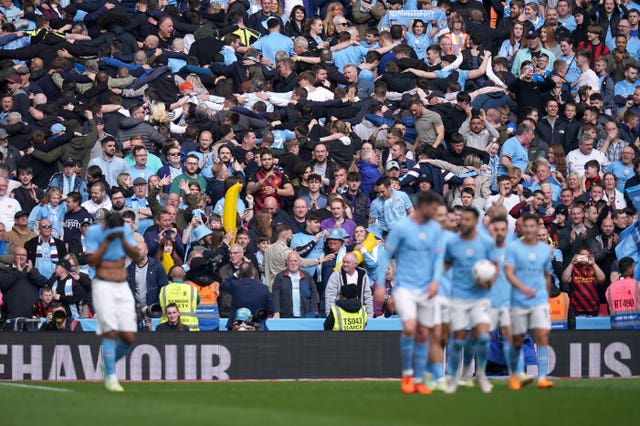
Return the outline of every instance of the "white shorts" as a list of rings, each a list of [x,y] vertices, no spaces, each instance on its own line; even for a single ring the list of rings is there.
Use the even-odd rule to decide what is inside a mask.
[[[511,308],[512,335],[521,335],[532,329],[536,329],[551,330],[550,305],[548,304],[541,305],[529,308],[521,308],[515,307]]]
[[[92,297],[97,323],[97,328],[96,332],[99,336],[104,333],[112,331],[127,332],[137,332],[137,326],[135,306],[135,301],[127,281],[121,282],[116,282],[106,281],[98,278],[94,278],[92,284]]]
[[[426,290],[413,290],[400,287],[396,287],[393,291],[394,303],[398,315],[402,321],[417,319],[419,324],[430,328],[434,325],[433,321],[434,303],[434,298],[429,299]]]
[[[451,328],[454,331],[463,330],[470,326],[470,327],[474,327],[481,323],[490,324],[490,300],[487,298],[476,300],[468,300],[452,298],[450,301],[449,312],[450,310]]]
[[[491,318],[490,329],[491,331],[495,330],[498,326],[503,327],[510,327],[511,325],[510,308],[491,308],[490,315],[491,313]]]
[[[434,299],[434,310],[433,323],[434,325],[447,324],[450,322],[450,315],[449,308],[450,302],[448,297],[442,296],[436,296]]]

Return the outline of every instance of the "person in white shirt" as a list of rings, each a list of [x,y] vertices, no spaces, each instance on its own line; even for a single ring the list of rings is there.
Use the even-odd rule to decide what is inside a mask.
[[[590,63],[592,55],[588,49],[579,49],[575,55],[575,62],[581,73],[573,83],[572,88],[576,93],[581,87],[586,85],[590,87],[592,92],[600,92],[600,80],[597,74],[590,67]],[[576,102],[580,101],[579,97],[576,94]]]
[[[485,204],[485,213],[494,205],[502,205],[506,210],[508,212],[517,204],[521,201],[519,196],[513,192],[513,186],[510,177],[507,175],[498,176],[497,181],[499,192],[498,194],[488,197]],[[515,229],[515,224],[516,220],[511,215],[507,215],[508,227],[512,233]]]
[[[609,163],[608,158],[600,151],[594,149],[595,139],[592,134],[585,133],[581,137],[579,143],[579,148],[571,151],[567,154],[566,158],[568,174],[576,173],[581,176],[583,176],[585,172],[584,167],[587,162],[591,160],[595,160],[599,163],[601,170],[606,169]]]
[[[15,214],[22,210],[21,206],[19,202],[13,198],[7,195],[9,184],[9,180],[4,177],[0,177],[0,222],[4,223],[6,228],[9,229],[13,228]]]
[[[112,206],[111,202],[106,196],[106,188],[103,182],[96,182],[91,186],[90,193],[90,199],[82,203],[81,206],[85,208],[90,214],[95,215],[96,211],[102,208],[109,210],[111,210]]]

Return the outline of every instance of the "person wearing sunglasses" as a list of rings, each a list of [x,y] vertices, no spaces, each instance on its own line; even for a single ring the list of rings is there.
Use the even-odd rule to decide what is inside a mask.
[[[63,241],[52,236],[52,223],[47,219],[43,219],[39,221],[38,236],[31,239],[25,243],[25,249],[27,250],[28,258],[34,266],[44,277],[49,278],[54,274],[56,263],[64,257],[67,253],[66,245]]]

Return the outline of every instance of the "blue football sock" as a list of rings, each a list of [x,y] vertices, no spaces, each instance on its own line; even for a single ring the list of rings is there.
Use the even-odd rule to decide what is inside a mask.
[[[455,378],[457,378],[460,361],[461,353],[464,344],[464,340],[451,340],[448,347],[447,366],[447,370],[449,375]]]
[[[520,357],[519,355],[516,366],[516,371],[522,373],[525,371],[525,366],[524,353],[521,349],[520,353]]]
[[[428,343],[426,344],[427,348],[427,356],[425,366],[425,372],[430,373],[431,373],[431,363],[429,354],[430,350],[430,344]]]
[[[131,345],[127,344],[119,338],[118,338],[116,343],[115,356],[116,361],[120,359],[126,355],[129,351],[131,347]]]
[[[475,342],[469,334],[464,341],[463,363],[463,367],[468,368],[471,364],[473,360],[475,348]]]
[[[505,365],[507,366],[510,376],[513,372],[513,368],[512,366],[510,357],[511,345],[509,341],[505,339],[504,338],[502,342],[503,346],[502,345],[503,356],[505,361]]]
[[[116,347],[116,343],[115,339],[110,339],[104,338],[102,341],[102,356],[105,368],[106,376],[115,375],[115,365],[116,361],[115,357]]]
[[[548,346],[538,346],[537,351],[538,373],[538,378],[545,378],[548,371],[549,363],[549,350]]]
[[[433,380],[436,381],[442,378],[443,376],[443,364],[441,363],[432,363],[431,365],[431,369]]]
[[[511,366],[515,366],[515,370],[512,372],[515,374],[522,374],[524,371],[524,362],[520,363],[519,361],[521,357],[523,360],[522,353],[522,349],[520,348],[516,348],[512,346],[510,352]]]
[[[428,344],[420,344],[416,343],[414,346],[413,356],[414,376],[414,383],[422,383],[426,367],[427,360],[428,356]]]
[[[482,334],[478,336],[475,347],[475,351],[477,362],[476,368],[477,374],[481,375],[485,375],[485,373],[487,362],[487,358],[489,350],[490,342],[490,338],[489,334]]]
[[[412,367],[413,363],[413,356],[415,340],[413,337],[406,337],[403,333],[400,336],[401,357],[402,371],[402,376],[413,374],[413,369]]]

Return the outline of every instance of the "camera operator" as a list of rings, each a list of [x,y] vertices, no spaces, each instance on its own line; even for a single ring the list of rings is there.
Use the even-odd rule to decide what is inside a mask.
[[[188,327],[181,322],[181,317],[180,312],[176,303],[169,303],[165,308],[164,312],[168,322],[162,323],[157,326],[155,331],[160,333],[165,332],[188,332],[190,331],[189,327]]]
[[[47,315],[45,323],[41,326],[40,331],[51,332],[82,332],[84,331],[80,322],[67,315],[67,312],[63,304],[58,304],[52,308],[50,312]]]
[[[241,308],[236,311],[235,319],[231,325],[231,331],[259,331],[261,330],[259,322],[266,320],[266,312],[262,309],[256,312],[256,316],[252,314],[250,308]]]

